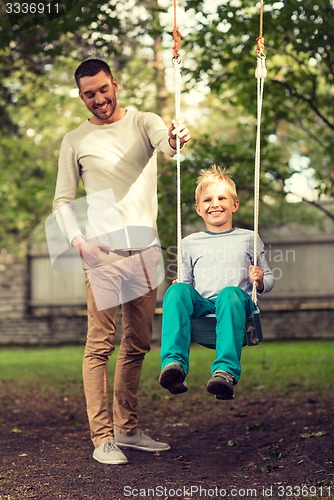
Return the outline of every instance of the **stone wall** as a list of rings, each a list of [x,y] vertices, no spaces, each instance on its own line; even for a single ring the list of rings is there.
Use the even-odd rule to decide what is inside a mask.
[[[80,309],[47,310],[39,311],[38,316],[29,306],[29,284],[28,259],[17,259],[3,250],[0,254],[0,345],[38,345],[43,344],[48,345],[64,343],[83,342],[85,338],[87,318],[84,310]]]
[[[295,308],[289,308],[288,305],[279,309],[272,307],[261,307],[261,319],[263,332],[265,340],[286,340],[309,339],[334,339],[334,330],[333,326],[334,320],[334,304],[315,304],[305,308],[305,303],[301,309]]]

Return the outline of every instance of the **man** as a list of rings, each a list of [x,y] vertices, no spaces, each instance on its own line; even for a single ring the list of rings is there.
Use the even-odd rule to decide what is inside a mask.
[[[157,196],[156,148],[171,156],[175,155],[177,136],[181,147],[190,139],[190,132],[184,125],[173,122],[168,129],[156,114],[121,108],[117,100],[118,85],[108,65],[99,59],[91,59],[84,62],[77,68],[75,75],[80,98],[93,115],[76,129],[66,134],[62,142],[53,210],[58,223],[73,246],[83,259],[86,276],[88,320],[88,330],[83,362],[83,379],[91,437],[95,448],[93,456],[98,462],[110,464],[127,464],[127,458],[117,445],[152,452],[170,449],[170,445],[153,440],[138,428],[137,403],[137,393],[143,358],[150,348],[157,282],[147,263],[158,260],[156,232]],[[119,300],[122,305],[122,337],[114,377],[113,419],[109,412],[107,380],[107,362],[114,349],[114,341],[116,326],[117,302],[105,302],[104,289],[116,296],[120,290],[114,285],[122,273],[123,282],[128,280],[128,275],[123,276],[123,269],[132,266],[143,273],[148,291]],[[80,178],[86,191],[90,229],[84,235],[76,219],[73,206]],[[103,291],[94,285],[107,277],[108,285],[103,284]],[[108,213],[111,224],[108,228]]]

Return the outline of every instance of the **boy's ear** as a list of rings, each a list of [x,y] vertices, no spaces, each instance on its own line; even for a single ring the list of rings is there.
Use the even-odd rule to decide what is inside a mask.
[[[201,215],[200,209],[198,204],[195,204],[195,208],[196,212],[200,217]]]
[[[232,213],[236,213],[238,210],[240,205],[240,201],[238,199],[236,200],[235,201],[233,205]]]

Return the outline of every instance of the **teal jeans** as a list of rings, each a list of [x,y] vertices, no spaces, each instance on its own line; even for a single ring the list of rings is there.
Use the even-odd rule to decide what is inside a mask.
[[[241,368],[240,361],[246,326],[246,318],[254,311],[256,307],[251,298],[245,291],[238,287],[229,286],[225,288],[213,299],[204,298],[192,286],[185,283],[174,283],[166,292],[163,303],[161,354],[162,370],[171,362],[178,362],[187,375],[189,371],[189,355],[191,340],[191,320],[210,314],[216,314],[216,357],[211,366],[211,374],[218,370],[223,370],[233,375],[236,384],[240,378]]]

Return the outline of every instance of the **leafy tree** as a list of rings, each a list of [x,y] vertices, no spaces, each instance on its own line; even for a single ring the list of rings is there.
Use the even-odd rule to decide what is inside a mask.
[[[70,12],[50,22],[13,33],[9,25],[9,20],[5,15],[0,22],[1,43],[0,52],[0,66],[2,70],[0,80],[0,107],[3,156],[0,163],[2,212],[2,245],[16,247],[16,241],[25,241],[32,229],[44,216],[49,214],[55,185],[57,158],[61,139],[65,132],[77,125],[86,115],[85,109],[78,99],[74,101],[73,73],[80,61],[89,57],[101,57],[110,61],[112,55],[112,68],[121,86],[120,105],[133,105],[145,110],[153,110],[168,119],[168,95],[164,82],[164,65],[162,57],[163,42],[162,37],[163,28],[160,24],[160,9],[157,0],[146,2],[129,0],[121,4],[114,0],[109,2],[81,2]]]
[[[271,1],[265,1],[264,30],[267,72],[263,113],[262,134],[264,165],[263,179],[266,190],[285,193],[282,189],[289,177],[301,168],[300,164],[296,167],[289,161],[293,153],[307,159],[307,168],[313,168],[318,182],[318,193],[333,196],[333,169],[332,160],[334,151],[333,91],[334,34],[332,28],[334,20],[334,10],[329,1],[293,0],[286,2]],[[213,20],[209,22],[207,16],[203,15],[198,27],[187,40],[194,49],[196,64],[189,64],[188,70],[190,84],[193,79],[207,81],[213,93],[219,97],[222,107],[228,103],[245,116],[254,116],[256,99],[254,78],[256,38],[259,34],[259,5],[250,0],[236,2],[221,2]],[[187,2],[189,9],[196,9],[195,2]],[[267,177],[275,181],[270,188],[266,182]],[[268,150],[277,152],[275,162]]]
[[[165,16],[170,4],[167,0],[72,1],[72,10],[58,18],[30,29],[13,32],[5,15],[0,18],[0,122],[2,151],[0,164],[2,211],[2,244],[6,245],[25,240],[36,223],[50,213],[60,141],[65,132],[74,127],[86,116],[84,106],[74,98],[73,72],[80,61],[88,57],[102,57],[112,61],[114,72],[121,85],[121,105],[129,104],[160,113],[167,121],[172,115],[173,99],[166,88],[166,77],[163,51],[171,46],[172,15]],[[296,168],[290,160],[293,154],[306,159],[304,164],[315,169],[320,191],[331,195],[333,143],[331,100],[333,92],[333,35],[330,29],[333,19],[333,12],[328,1],[292,0],[284,3],[267,0],[264,20],[268,75],[266,79],[262,129],[262,222],[285,223],[293,218],[305,219],[305,208],[286,204],[284,187]],[[184,96],[194,87],[201,89],[204,83],[210,85],[211,93],[200,104],[200,119],[192,124],[193,140],[187,147],[182,169],[185,227],[193,222],[193,201],[194,181],[200,168],[216,163],[229,166],[237,183],[242,201],[238,222],[252,226],[252,202],[256,103],[254,70],[256,62],[255,48],[258,31],[258,6],[252,1],[220,2],[217,11],[213,13],[211,2],[196,1],[183,2],[193,28],[182,45]],[[175,163],[161,159],[159,228],[166,246],[175,243]],[[190,109],[184,105],[184,118],[190,115]]]
[[[17,98],[13,87],[12,92],[12,102],[7,103],[8,113],[15,128],[3,130],[0,139],[0,197],[1,201],[0,226],[0,240],[2,245],[12,250],[17,251],[21,249],[21,243],[25,242],[31,231],[44,217],[50,213],[57,170],[57,158],[62,135],[68,130],[75,127],[83,118],[83,111],[77,101],[70,96],[66,71],[57,71],[55,67],[50,67],[46,72],[47,77],[27,74],[25,78],[20,78],[20,73],[13,73],[10,80],[17,85]]]

